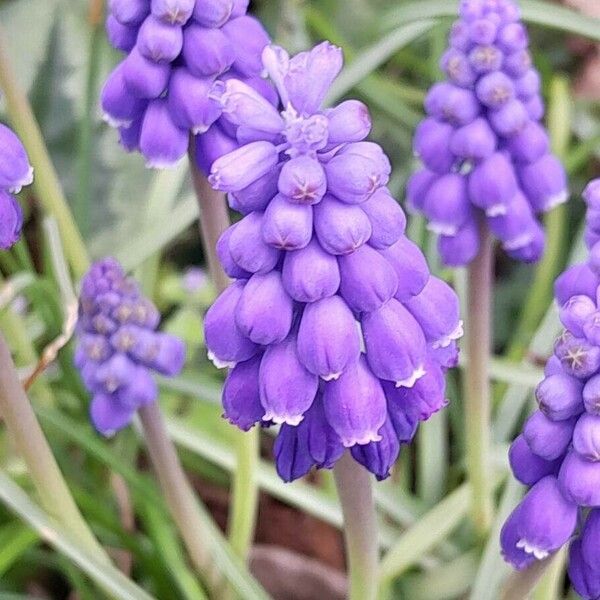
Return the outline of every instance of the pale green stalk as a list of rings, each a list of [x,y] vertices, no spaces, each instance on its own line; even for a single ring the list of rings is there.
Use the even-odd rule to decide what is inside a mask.
[[[237,466],[234,472],[232,487],[231,511],[228,528],[230,544],[240,558],[247,560],[254,536],[258,504],[258,496],[259,490],[257,476],[259,444],[259,431],[257,427],[248,432],[235,432],[235,439]],[[204,252],[212,279],[218,291],[223,291],[230,282],[220,263],[216,254],[216,244],[219,236],[230,224],[225,195],[212,189],[206,179],[200,172],[196,163],[194,138],[190,137],[190,166],[200,214],[199,225]]]
[[[368,471],[353,459],[348,450],[334,466],[334,474],[344,519],[344,530],[349,586],[348,600],[376,600],[378,588],[378,545],[376,517],[372,486],[372,478]]]
[[[483,539],[491,525],[493,514],[492,481],[493,472],[490,458],[491,428],[491,394],[489,374],[490,355],[492,348],[491,314],[492,308],[493,274],[493,239],[486,225],[482,222],[480,226],[480,251],[468,268],[467,300],[466,347],[468,361],[464,376],[464,402],[466,459],[467,475],[473,489],[472,518],[477,534]]]

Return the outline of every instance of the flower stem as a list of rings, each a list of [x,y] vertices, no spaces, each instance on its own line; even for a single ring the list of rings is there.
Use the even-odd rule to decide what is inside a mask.
[[[61,473],[46,439],[34,414],[33,410],[20,382],[8,346],[0,334],[0,413],[26,463],[40,499],[46,511],[66,528],[93,555],[104,563],[110,564],[110,559],[89,528],[78,508]]]
[[[203,575],[208,586],[213,590],[217,590],[221,584],[219,574],[215,567],[207,541],[210,537],[205,530],[195,495],[186,477],[173,444],[168,435],[163,417],[158,404],[154,402],[140,409],[139,414],[144,431],[145,440],[150,457],[172,516],[177,525],[194,566]]]
[[[46,212],[53,215],[57,220],[69,262],[76,275],[80,277],[86,272],[89,263],[87,250],[74,220],[38,125],[26,95],[20,87],[12,70],[3,41],[5,35],[0,29],[0,86],[6,98],[7,110],[16,131],[25,146],[34,170],[34,187],[37,197],[42,203]]]
[[[347,450],[334,467],[334,474],[344,520],[344,530],[349,581],[349,600],[374,600],[377,596],[377,582],[378,548],[376,519],[371,477],[367,471],[353,459]]]
[[[258,454],[259,450],[259,429],[255,428],[248,432],[236,432],[235,436],[237,463],[233,478],[231,508],[229,526],[229,538],[232,548],[241,559],[247,560],[254,535],[258,504],[259,489],[257,479]],[[218,291],[222,291],[228,286],[230,281],[223,269],[216,254],[216,243],[222,232],[228,227],[230,222],[225,195],[212,189],[204,176],[198,169],[195,157],[195,143],[193,135],[190,139],[189,161],[200,214],[200,230],[204,251],[212,279]]]
[[[489,359],[492,343],[491,320],[493,276],[493,239],[486,225],[482,222],[480,228],[481,247],[477,256],[468,268],[468,301],[467,314],[469,318],[466,334],[466,345],[468,362],[465,375],[464,400],[467,474],[473,489],[472,517],[477,533],[483,538],[491,525],[493,514],[492,485],[492,474],[490,458],[491,398],[489,376]]]

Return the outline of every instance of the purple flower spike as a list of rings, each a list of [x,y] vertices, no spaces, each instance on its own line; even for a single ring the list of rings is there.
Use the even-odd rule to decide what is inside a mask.
[[[583,385],[580,381],[566,374],[558,374],[549,376],[538,385],[535,391],[535,396],[541,411],[549,418],[553,420],[563,420],[568,419],[581,413],[583,409],[582,398]]]
[[[584,413],[578,420],[573,433],[573,448],[579,455],[588,460],[594,462],[600,461],[600,416]]]
[[[129,424],[135,412],[141,407],[155,401],[158,395],[157,385],[152,376],[152,370],[168,377],[179,374],[185,363],[185,347],[182,341],[172,335],[156,332],[159,318],[156,308],[142,296],[134,280],[127,279],[120,265],[113,259],[104,259],[94,264],[82,281],[77,335],[78,343],[75,355],[75,365],[80,370],[84,383],[93,396],[90,411],[92,421],[97,430],[104,435],[110,435]]]
[[[575,417],[564,420],[551,420],[541,411],[536,411],[530,416],[525,425],[523,431],[523,436],[529,447],[534,454],[547,461],[553,461],[564,455],[571,441],[576,421]]]
[[[379,432],[386,419],[386,400],[381,385],[368,366],[365,359],[361,357],[358,361],[349,366],[337,379],[327,383],[324,389],[324,403],[326,417],[332,428],[336,431],[345,447],[351,447],[357,444],[364,444],[381,441],[382,437]]]
[[[126,89],[133,97],[143,99],[152,99],[157,98],[162,95],[167,88],[171,71],[170,65],[165,63],[157,63],[144,57],[139,51],[136,45],[122,64],[122,69],[123,79]]]
[[[198,140],[214,139],[203,151],[203,167],[209,154],[215,157],[208,179],[214,188],[229,192],[229,206],[246,216],[222,234],[216,247],[226,273],[237,279],[206,314],[205,337],[211,357],[218,366],[233,366],[243,377],[242,365],[259,363],[259,408],[256,402],[256,374],[248,366],[248,402],[230,392],[224,400],[226,417],[245,428],[259,421],[282,424],[274,447],[278,474],[286,482],[304,476],[311,468],[331,468],[349,446],[352,456],[380,479],[387,477],[403,443],[411,441],[419,422],[447,405],[444,372],[457,363],[456,338],[461,335],[456,296],[447,285],[431,279],[422,251],[405,237],[406,216],[386,187],[392,166],[380,146],[365,140],[372,124],[363,103],[350,100],[327,110],[320,105],[341,66],[341,51],[326,42],[293,58],[276,46],[264,48],[262,67],[273,83],[239,82],[231,72],[213,85],[208,95],[222,114]],[[440,127],[470,124],[480,111],[474,93],[452,86],[448,95],[432,100]],[[251,45],[259,38],[250,28],[245,34],[237,16],[222,28],[242,51],[232,65],[239,72],[245,43]],[[489,155],[496,147],[494,134],[479,123],[472,127],[483,141],[464,145],[469,156]],[[438,176],[425,170],[410,187],[416,204]],[[472,219],[464,180],[459,180],[466,207],[459,226]],[[198,85],[198,99],[189,105],[200,112],[206,108]]]
[[[585,507],[600,507],[600,462],[587,460],[576,451],[572,450],[567,455],[562,464],[559,475],[560,485],[565,497],[580,506]]]
[[[479,250],[478,220],[487,222],[509,256],[523,262],[537,262],[544,252],[544,232],[535,215],[547,211],[567,198],[567,183],[563,167],[549,152],[549,138],[540,121],[544,115],[544,105],[540,95],[541,81],[527,50],[528,37],[514,0],[473,0],[459,8],[459,18],[450,29],[449,47],[440,61],[447,80],[433,85],[424,101],[427,116],[416,129],[413,147],[426,168],[406,188],[410,208],[425,215],[430,230],[439,235],[438,248],[445,266],[462,266],[472,261]],[[468,181],[468,189],[457,196],[458,184],[450,188],[448,182]],[[587,233],[587,240],[600,240],[600,227],[597,234]],[[445,176],[435,178],[430,172]]]
[[[180,53],[183,46],[183,32],[181,28],[165,22],[155,17],[151,16],[145,20],[140,29],[137,38],[137,47],[142,56],[157,63],[171,63]]]

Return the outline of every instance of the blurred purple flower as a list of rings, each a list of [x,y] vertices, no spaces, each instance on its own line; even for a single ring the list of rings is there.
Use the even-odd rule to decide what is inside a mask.
[[[454,23],[449,38],[449,47],[440,62],[447,81],[433,85],[425,100],[426,119],[417,128],[414,141],[415,154],[420,158],[423,167],[412,176],[407,188],[409,207],[427,217],[430,230],[439,235],[438,248],[444,263],[450,266],[465,265],[478,253],[479,241],[476,224],[483,217],[510,257],[526,262],[537,261],[543,253],[544,237],[542,228],[536,216],[567,200],[568,195],[565,169],[551,151],[547,133],[539,122],[544,113],[539,74],[531,64],[527,32],[520,20],[519,10],[514,0],[462,0],[459,10],[459,20]]]
[[[156,400],[159,392],[152,376],[153,372],[166,376],[176,376],[183,367],[185,359],[185,345],[178,337],[156,331],[159,321],[158,310],[142,294],[136,283],[126,275],[116,259],[106,258],[93,264],[81,283],[79,318],[77,329],[77,346],[75,354],[75,363],[87,388],[92,395],[90,414],[93,425],[101,433],[108,436],[129,424],[135,412],[141,407]]]

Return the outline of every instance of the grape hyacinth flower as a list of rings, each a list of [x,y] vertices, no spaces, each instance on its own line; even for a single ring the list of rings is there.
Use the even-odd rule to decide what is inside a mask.
[[[119,129],[121,143],[127,151],[140,150],[150,168],[160,168],[172,166],[187,153],[190,133],[197,135],[198,163],[206,170],[214,158],[236,147],[233,126],[221,119],[220,106],[208,96],[215,79],[238,78],[267,94],[261,75],[261,52],[270,39],[258,21],[246,14],[248,0],[110,0],[106,26],[109,42],[128,55],[110,74],[102,92],[102,106],[106,122]]]
[[[33,180],[33,169],[30,164],[26,151],[20,140],[10,128],[0,123],[0,250],[7,250],[19,240],[23,223],[23,215],[21,207],[15,196],[23,187],[31,184]]]
[[[219,297],[205,316],[205,335],[209,356],[216,366],[230,368],[223,391],[224,417],[245,431],[257,424],[281,426],[274,447],[278,472],[286,482],[305,475],[312,467],[331,468],[348,448],[354,459],[381,479],[387,477],[403,443],[411,441],[418,424],[446,405],[444,372],[457,361],[456,339],[462,335],[457,296],[446,283],[430,275],[423,253],[405,237],[405,215],[386,187],[392,167],[381,147],[366,140],[372,126],[368,111],[363,103],[351,99],[329,109],[321,105],[343,62],[341,50],[326,42],[293,57],[277,46],[268,46],[263,53],[264,66],[280,96],[277,108],[244,82],[232,79],[215,83],[211,95],[220,105],[226,118],[237,126],[239,148],[213,162],[209,181],[214,188],[228,193],[229,204],[244,217],[224,232],[216,249],[226,273],[235,280]]]
[[[166,376],[175,376],[182,370],[185,359],[185,347],[180,338],[156,331],[160,316],[153,304],[143,296],[136,282],[126,276],[120,264],[111,257],[95,262],[82,281],[80,301],[75,364],[80,372],[85,385],[93,397],[89,412],[94,426],[102,434],[108,436],[128,425],[139,408],[157,400],[158,388],[153,376],[153,372]]]
[[[451,266],[465,265],[472,261],[479,249],[478,221],[483,218],[508,255],[520,261],[535,262],[542,256],[544,244],[544,232],[536,216],[567,200],[567,182],[563,166],[551,152],[548,135],[540,121],[545,113],[540,88],[540,75],[532,64],[525,27],[520,20],[519,9],[513,0],[462,0],[459,11],[460,19],[453,24],[449,37],[449,47],[440,62],[447,79],[433,86],[425,98],[426,117],[417,128],[414,141],[414,150],[423,167],[413,175],[407,187],[407,200],[411,209],[426,216],[429,230],[439,235],[438,246],[443,262]]]
[[[560,308],[559,315],[564,330],[555,343],[554,354],[546,366],[544,379],[538,386],[535,394],[539,409],[529,417],[521,434],[510,447],[510,462],[515,478],[532,488],[506,522],[501,536],[502,550],[506,560],[519,570],[555,552],[570,541],[569,573],[573,586],[582,597],[591,600],[600,596],[600,446],[600,262],[600,230],[595,213],[600,207],[600,178],[587,185],[583,194],[587,207],[585,239],[589,250],[588,262],[571,267],[556,280],[555,295]]]

